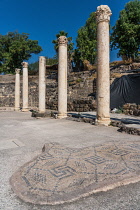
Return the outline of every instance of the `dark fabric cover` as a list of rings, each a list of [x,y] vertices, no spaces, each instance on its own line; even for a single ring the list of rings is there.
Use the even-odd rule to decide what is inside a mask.
[[[129,74],[131,75],[127,75],[123,76],[120,78],[115,79],[111,86],[110,101],[110,107],[111,109],[116,108],[122,107],[125,103],[133,103],[140,104],[140,74]]]

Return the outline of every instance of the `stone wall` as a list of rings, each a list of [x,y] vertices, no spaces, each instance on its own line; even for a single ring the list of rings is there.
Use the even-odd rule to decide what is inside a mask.
[[[96,75],[91,71],[87,71],[85,72],[72,72],[72,73],[68,75],[68,111],[73,111],[80,112],[87,111],[91,111],[96,109],[96,104],[92,93],[96,91],[95,83],[95,79],[94,81]],[[48,78],[46,85],[46,107],[47,109],[56,110],[58,109],[58,91],[57,74],[55,80],[53,75],[53,80],[49,80]]]
[[[13,75],[0,75],[0,107],[14,107],[15,101],[15,76]],[[33,76],[29,77],[29,107],[37,107],[38,105],[38,83],[35,81],[37,81]],[[20,105],[22,108],[22,77],[21,75],[20,92]]]
[[[94,99],[94,96],[96,92],[96,74],[92,71],[86,71],[84,72],[72,72],[68,77],[68,111],[74,111],[79,112],[96,110],[96,103]],[[0,75],[0,107],[14,107],[15,99],[15,76],[13,75]],[[47,109],[56,110],[58,109],[58,88],[57,75],[56,73],[52,75],[48,75],[46,78],[46,107]],[[29,107],[32,109],[38,109],[38,76],[29,76]],[[125,104],[123,107],[124,114],[128,114],[138,116],[140,116],[140,105],[132,104]],[[21,101],[20,105],[22,108],[22,75],[21,78]]]
[[[94,91],[94,89],[93,91],[95,85],[93,81],[96,75],[93,76],[93,72],[88,71],[86,72],[77,72],[69,74],[68,79],[68,111],[75,111],[79,112],[86,111],[91,111],[96,109],[96,106],[94,98],[92,95]],[[13,75],[0,75],[0,107],[14,107],[15,99],[15,76]],[[50,75],[46,77],[46,107],[47,109],[56,110],[58,109],[58,89],[57,74],[53,74],[55,75]],[[34,108],[38,109],[38,76],[29,76],[29,107],[34,109]],[[21,78],[21,101],[20,105],[22,108],[22,75]]]
[[[6,107],[4,106],[9,107],[13,107],[14,105],[15,96],[14,95],[15,87],[15,83],[11,82],[13,83],[0,83],[0,107]]]
[[[124,114],[129,115],[131,115],[140,116],[140,105],[136,105],[135,103],[132,104],[128,103],[124,105],[123,106],[123,110]]]
[[[0,107],[14,107],[15,101],[15,83],[0,83]],[[29,90],[29,107],[37,107],[38,105],[38,97],[37,93],[38,89],[38,85],[36,84],[30,83]],[[21,90],[21,94],[20,99],[21,97],[20,103],[21,108],[22,106],[22,92]],[[22,84],[20,86],[22,91]]]

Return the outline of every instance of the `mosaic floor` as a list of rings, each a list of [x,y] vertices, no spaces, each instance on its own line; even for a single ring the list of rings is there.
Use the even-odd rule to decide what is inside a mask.
[[[10,182],[15,193],[22,199],[26,202],[30,202],[36,204],[49,204],[54,205],[67,202],[70,202],[89,195],[96,192],[103,191],[134,182],[140,181],[140,141],[123,143],[121,142],[115,142],[111,141],[111,142],[104,144],[96,146],[88,147],[80,149],[74,149],[65,147],[62,145],[55,143],[46,144],[42,150],[46,150],[40,155],[34,159],[24,165],[11,177]]]

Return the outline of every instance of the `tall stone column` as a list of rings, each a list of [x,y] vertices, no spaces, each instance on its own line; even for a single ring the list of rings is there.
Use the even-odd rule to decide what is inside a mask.
[[[15,71],[16,75],[15,76],[15,111],[19,111],[20,109],[20,69],[16,68]]]
[[[23,106],[22,111],[26,112],[27,110],[28,112],[28,63],[26,62],[22,62],[23,70]]]
[[[68,41],[66,37],[64,36],[60,36],[58,39],[59,50],[58,53],[59,57],[58,66],[58,117],[59,119],[67,117],[67,45]]]
[[[110,8],[106,5],[102,5],[97,7],[96,15],[97,25],[97,118],[96,120],[97,124],[100,124],[108,126],[110,123],[110,78],[109,57],[109,49],[110,51],[109,42],[109,24],[111,13],[112,15]]]
[[[46,85],[45,78],[46,64],[46,60],[44,56],[40,56],[39,59],[39,111],[40,113],[44,113],[45,111],[45,106],[46,90]]]

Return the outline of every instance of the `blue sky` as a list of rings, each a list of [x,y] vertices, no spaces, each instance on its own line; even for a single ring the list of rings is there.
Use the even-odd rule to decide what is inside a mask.
[[[53,57],[55,54],[54,47],[51,41],[55,39],[55,35],[61,30],[68,32],[68,36],[72,36],[74,43],[77,36],[77,32],[80,27],[84,25],[90,14],[92,12],[96,11],[98,5],[108,5],[112,11],[111,22],[110,21],[111,26],[114,26],[116,21],[119,16],[119,12],[123,9],[125,4],[130,1],[126,0],[0,0],[0,26],[1,24],[0,34],[4,35],[8,33],[8,32],[17,31],[20,33],[24,32],[30,34],[29,38],[34,40],[38,40],[40,46],[44,49],[40,54],[32,56],[29,62],[33,62],[37,61],[39,56],[44,56]],[[111,51],[111,61],[118,60],[117,55],[117,51]]]

